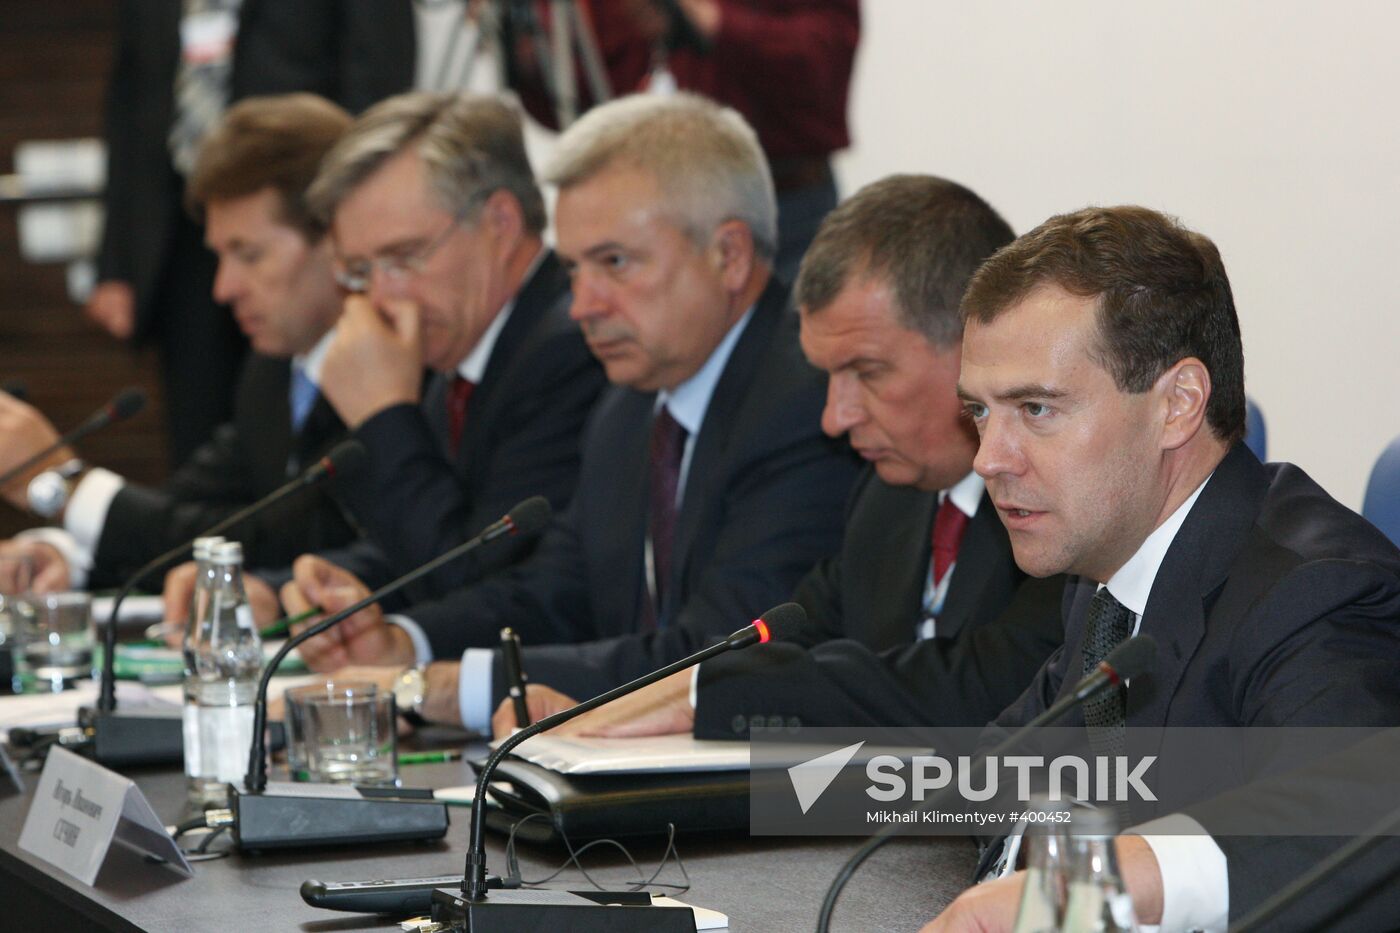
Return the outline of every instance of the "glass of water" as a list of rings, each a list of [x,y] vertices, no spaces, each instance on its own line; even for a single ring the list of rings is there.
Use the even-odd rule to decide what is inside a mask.
[[[311,695],[303,701],[303,716],[300,726],[306,750],[307,770],[311,781],[379,785],[395,785],[397,780],[396,741],[396,712],[393,692],[379,691],[371,685],[328,684],[323,695]]]
[[[15,673],[17,649],[21,625],[34,612],[30,603],[30,592],[33,576],[33,561],[29,554],[20,553],[0,554],[0,692],[16,691],[20,689]]]
[[[28,600],[33,615],[23,619],[19,627],[18,676],[25,690],[39,692],[58,692],[78,680],[92,677],[95,634],[91,612],[91,597],[88,593],[62,592],[31,596]]]
[[[306,741],[307,704],[315,699],[334,701],[337,697],[346,698],[357,696],[367,696],[376,692],[376,686],[370,682],[329,681],[290,688],[284,692],[284,723],[286,735],[287,766],[293,781],[311,781],[310,764]]]

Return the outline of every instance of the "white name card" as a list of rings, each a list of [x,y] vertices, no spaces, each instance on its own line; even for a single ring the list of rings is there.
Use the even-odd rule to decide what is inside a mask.
[[[133,781],[62,748],[51,749],[18,841],[22,849],[92,886],[114,843],[154,858],[187,877],[192,875],[191,867]]]

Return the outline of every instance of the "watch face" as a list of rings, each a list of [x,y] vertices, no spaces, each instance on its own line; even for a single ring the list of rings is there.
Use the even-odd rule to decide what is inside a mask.
[[[53,471],[45,471],[32,479],[27,489],[27,494],[30,510],[43,518],[52,518],[60,512],[65,504],[68,496],[68,483],[62,476]]]

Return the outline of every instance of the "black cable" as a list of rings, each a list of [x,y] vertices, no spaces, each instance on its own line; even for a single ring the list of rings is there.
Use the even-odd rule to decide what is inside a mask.
[[[817,933],[826,933],[829,929],[835,906],[843,889],[860,866],[877,850],[894,838],[894,831],[885,831],[877,834],[869,840],[855,853],[847,861],[829,887],[821,907],[817,924]]]
[[[178,839],[183,835],[195,829],[207,827],[207,817],[204,813],[200,815],[189,819],[176,825],[174,832],[171,834],[173,839]]]
[[[521,877],[515,843],[518,828],[533,819],[543,819],[547,815],[536,812],[516,821],[512,826],[506,843],[507,879],[520,879],[520,885],[535,886],[544,885],[554,880],[572,864],[596,890],[608,890],[595,879],[583,865],[579,857],[596,847],[607,845],[615,848],[629,861],[639,880],[625,882],[629,889],[637,891],[650,886],[670,888],[680,895],[690,890],[692,883],[675,843],[676,830],[674,824],[668,823],[668,843],[657,867],[649,878],[644,878],[642,869],[627,847],[615,839],[601,839],[593,840],[576,849],[565,833],[555,828],[570,855],[557,868],[540,879],[526,880]],[[684,885],[656,881],[673,854],[684,881]]]

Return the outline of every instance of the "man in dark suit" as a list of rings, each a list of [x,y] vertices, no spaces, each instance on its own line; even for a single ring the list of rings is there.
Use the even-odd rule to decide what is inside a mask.
[[[308,196],[312,209],[332,228],[341,284],[350,293],[322,369],[320,387],[368,454],[364,470],[340,487],[340,497],[366,535],[361,542],[303,560],[304,573],[323,574],[336,565],[377,586],[463,542],[529,495],[544,495],[559,509],[573,496],[579,468],[579,435],[605,378],[568,313],[568,279],[555,254],[542,243],[545,209],[525,151],[519,114],[500,100],[462,94],[410,93],[388,99],[361,116],[327,156]],[[428,600],[461,585],[480,571],[479,564],[459,561],[418,582],[407,596]],[[273,603],[271,590],[254,578],[247,585]],[[183,593],[166,590],[170,603],[183,602]],[[511,541],[515,555],[532,541]]]
[[[412,6],[403,0],[380,2],[325,0],[243,0],[238,4],[173,0],[125,0],[117,9],[117,45],[107,103],[108,174],[104,198],[105,228],[98,260],[99,282],[88,304],[89,315],[117,338],[158,341],[166,389],[166,407],[171,430],[171,463],[182,464],[229,414],[233,387],[245,346],[224,311],[209,297],[216,263],[204,246],[202,228],[181,209],[190,146],[199,139],[197,120],[214,121],[223,106],[250,96],[303,91],[315,93],[357,112],[388,95],[410,88],[414,77],[415,45]],[[198,70],[190,103],[181,105],[181,88],[191,69]],[[189,114],[180,142],[172,141],[172,128]]]
[[[975,465],[1007,526],[1018,565],[1033,575],[1067,572],[1065,643],[995,725],[998,732],[1020,725],[1064,695],[1116,643],[1138,630],[1157,640],[1156,666],[1067,720],[1087,727],[1096,754],[1110,754],[1128,726],[1367,726],[1395,723],[1400,704],[1400,551],[1288,463],[1263,465],[1240,443],[1245,423],[1243,355],[1230,287],[1218,251],[1209,240],[1150,210],[1126,207],[1088,210],[1053,218],[994,257],[976,275],[962,304],[966,325],[960,391],[982,438]],[[1221,929],[1300,871],[1321,847],[1318,840],[1210,838],[1209,806],[1141,824],[1118,840],[1120,864],[1141,921],[1168,929]],[[1342,877],[1269,928],[1313,928],[1321,915],[1337,928],[1374,929],[1385,912],[1365,895],[1365,872]],[[1010,928],[1023,879],[1015,875],[967,891],[928,930]],[[1183,782],[1159,786],[1160,807],[1131,807],[1134,820],[1227,789],[1200,785],[1189,772]],[[1262,760],[1243,779],[1266,779],[1282,762]]]
[[[230,110],[207,137],[189,177],[190,207],[204,216],[209,247],[219,259],[214,295],[227,306],[256,351],[246,362],[235,399],[234,417],[161,487],[143,487],[97,467],[67,479],[71,491],[51,516],[64,527],[30,533],[48,541],[38,559],[65,561],[73,585],[105,586],[118,582],[145,562],[275,489],[342,439],[346,429],[316,389],[317,371],[341,307],[333,276],[333,257],[325,226],[311,216],[304,196],[321,160],[352,121],[340,107],[310,94],[247,99]],[[344,545],[355,533],[325,487],[288,499],[236,530],[250,564],[278,566],[306,549]],[[37,412],[27,408],[28,424],[44,432],[6,435],[5,449],[23,454],[47,444],[54,430]],[[73,451],[62,451],[53,458],[59,464],[73,459]]]
[[[962,325],[956,309],[966,283],[982,260],[1013,239],[1012,231],[986,202],[961,185],[929,176],[894,176],[862,189],[827,218],[809,250],[797,282],[802,346],[808,361],[829,374],[822,428],[832,437],[846,436],[869,464],[851,496],[840,554],[822,561],[803,578],[792,598],[806,609],[809,625],[794,642],[720,656],[700,666],[695,706],[689,701],[694,672],[683,672],[575,722],[578,732],[615,734],[690,732],[706,737],[746,736],[751,721],[820,725],[984,725],[1017,696],[1060,640],[1059,595],[1064,580],[1030,581],[1015,567],[1006,533],[972,468],[977,439],[956,395]],[[525,648],[532,716],[539,719],[654,667],[634,636],[597,645]],[[513,712],[502,704],[494,724],[497,735],[514,726]]]
[[[772,280],[769,263],[776,243],[772,184],[754,134],[738,115],[694,96],[628,98],[593,110],[562,136],[549,177],[560,186],[557,216],[558,246],[573,274],[573,315],[614,385],[601,398],[585,436],[578,494],[526,563],[435,603],[406,611],[414,626],[388,627],[376,613],[365,613],[347,632],[331,633],[303,654],[314,667],[333,667],[346,661],[397,663],[451,658],[428,666],[419,713],[485,730],[493,708],[492,661],[500,627],[512,625],[528,645],[586,641],[639,632],[650,633],[639,648],[649,665],[676,658],[786,597],[807,567],[839,545],[842,503],[857,469],[850,453],[818,431],[824,380],[802,360],[784,287]],[[289,609],[318,600],[317,584],[298,568],[298,586],[283,591]]]

